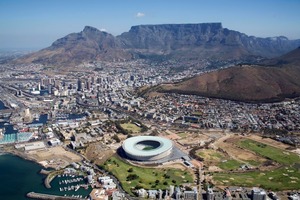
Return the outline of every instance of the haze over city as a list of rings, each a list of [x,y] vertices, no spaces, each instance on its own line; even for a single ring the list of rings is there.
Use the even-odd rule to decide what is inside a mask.
[[[77,0],[47,0],[43,1],[35,0],[2,0],[0,3],[0,48],[33,48],[37,49],[44,48],[51,45],[53,41],[70,33],[81,31],[85,25],[89,25],[108,32],[114,35],[118,35],[129,30],[131,26],[143,24],[168,24],[216,22],[222,22],[224,27],[234,30],[238,30],[243,33],[259,37],[285,36],[291,39],[298,39],[300,35],[300,27],[298,23],[300,18],[300,2],[296,0],[266,0],[262,1],[258,0],[249,1],[233,0],[228,1],[220,0],[205,1],[199,0],[182,1],[180,0],[153,1],[141,0],[123,0],[103,1],[91,0],[87,1]]]

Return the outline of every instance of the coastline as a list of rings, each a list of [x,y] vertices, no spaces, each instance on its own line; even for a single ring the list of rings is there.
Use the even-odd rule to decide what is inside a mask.
[[[46,169],[48,168],[46,168],[33,157],[30,156],[24,152],[21,152],[17,150],[13,149],[7,149],[7,147],[2,147],[2,149],[0,151],[0,155],[10,154],[15,156],[19,156],[18,157],[28,161],[33,162],[41,166],[42,168]]]
[[[47,153],[53,151],[54,153],[58,151],[60,152],[65,149],[59,147],[55,147],[48,149],[41,150],[28,152],[16,149],[15,148],[11,143],[9,146],[2,146],[0,149],[0,153],[5,154],[9,154],[34,163],[39,165],[41,169],[38,173],[46,176],[43,181],[44,185],[47,189],[51,189],[51,183],[58,174],[62,173],[61,169],[64,166],[60,165],[59,164],[59,168],[51,166],[47,167],[45,165],[43,161],[48,159],[42,155],[46,152]],[[67,159],[64,164],[68,165],[73,162],[79,161],[78,158],[74,157],[73,153],[67,152],[68,153],[63,152],[64,158],[62,159]],[[57,154],[51,154],[52,157],[61,158],[61,155]]]
[[[1,98],[0,101],[3,103],[4,107],[3,109],[2,107],[3,110],[12,108],[9,103],[8,103],[6,99]],[[0,108],[0,110],[1,110],[1,109]]]
[[[27,161],[29,161],[39,165],[42,168],[39,173],[40,174],[46,175],[46,177],[43,182],[44,182],[44,186],[48,189],[52,188],[51,187],[51,183],[55,176],[51,178],[48,177],[51,175],[52,171],[50,171],[46,170],[48,168],[46,168],[40,163],[35,159],[32,157],[31,157],[24,152],[21,152],[17,150],[9,150],[5,149],[7,150],[1,152],[1,155],[9,154],[15,156],[16,156]],[[57,172],[55,171],[53,171],[53,172]]]

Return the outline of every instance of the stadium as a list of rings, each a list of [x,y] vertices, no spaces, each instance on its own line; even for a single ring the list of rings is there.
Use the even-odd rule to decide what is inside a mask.
[[[135,136],[137,137],[132,137],[125,140],[122,146],[123,149],[127,157],[133,160],[140,161],[155,161],[166,158],[167,157],[172,153],[173,148],[173,144],[171,140],[164,138],[153,136]]]

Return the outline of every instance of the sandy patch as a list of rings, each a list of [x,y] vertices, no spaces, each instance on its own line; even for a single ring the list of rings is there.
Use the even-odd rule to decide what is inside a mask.
[[[74,152],[67,151],[62,147],[60,146],[56,146],[58,147],[48,148],[44,150],[37,150],[28,152],[28,156],[29,155],[33,157],[39,162],[47,160],[60,159],[65,160],[69,162],[77,162],[82,160],[81,157],[73,153]]]

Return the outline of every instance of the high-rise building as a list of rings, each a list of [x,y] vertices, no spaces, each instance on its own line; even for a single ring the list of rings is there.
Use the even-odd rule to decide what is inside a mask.
[[[48,94],[52,94],[52,85],[50,83],[48,86]]]
[[[170,194],[169,193],[170,197],[172,197],[174,193],[174,186],[172,185],[170,185],[170,192],[169,190]]]
[[[131,81],[134,81],[135,80],[135,76],[133,75],[131,75],[130,78]]]
[[[159,200],[162,200],[163,192],[160,188],[159,191]]]
[[[77,84],[77,91],[82,91],[83,89],[82,84],[83,86],[82,80],[80,79],[78,79]]]
[[[176,200],[180,200],[181,199],[181,195],[182,193],[179,187],[176,187],[175,192],[175,198]]]
[[[92,90],[91,89],[91,83],[89,79],[87,79],[86,82],[86,86],[88,91]]]
[[[212,188],[207,188],[206,194],[207,198],[207,200],[214,200],[214,193]]]
[[[252,190],[252,199],[255,200],[265,200],[267,199],[267,195],[265,191],[266,190],[264,190],[260,188],[254,187]]]
[[[194,191],[184,191],[184,192],[183,196],[184,200],[198,200],[198,193],[196,188]]]

